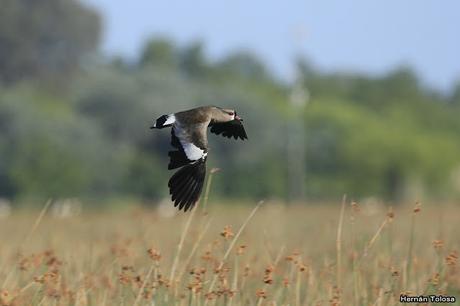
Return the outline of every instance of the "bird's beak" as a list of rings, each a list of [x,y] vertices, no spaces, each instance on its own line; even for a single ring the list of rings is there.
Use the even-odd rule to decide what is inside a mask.
[[[237,115],[235,115],[234,119],[239,121],[243,121],[244,120]]]

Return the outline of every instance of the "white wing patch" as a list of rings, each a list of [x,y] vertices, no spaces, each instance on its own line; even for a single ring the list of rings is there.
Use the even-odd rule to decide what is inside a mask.
[[[167,119],[164,123],[163,125],[167,125],[175,123],[176,119],[174,114],[170,114]]]
[[[181,143],[185,153],[188,159],[194,161],[200,159],[205,156],[206,156],[207,153],[203,152],[205,151],[196,146],[192,143],[185,142],[181,140],[180,141]]]
[[[178,138],[181,145],[187,158],[192,161],[195,161],[207,156],[207,152],[187,140],[187,134],[185,130],[176,122],[176,123],[173,127],[176,137]]]

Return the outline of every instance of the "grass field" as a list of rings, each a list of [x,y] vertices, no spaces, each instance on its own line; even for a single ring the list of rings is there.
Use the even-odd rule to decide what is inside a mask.
[[[329,205],[293,206],[289,207],[268,203],[261,205],[219,205],[210,202],[207,215],[199,207],[194,214],[182,213],[167,217],[156,209],[133,208],[111,212],[87,212],[63,218],[54,216],[48,207],[40,212],[16,212],[0,220],[0,305],[397,305],[401,293],[416,294],[445,294],[460,297],[460,279],[458,257],[460,246],[460,215],[458,206],[433,204],[399,206],[392,211],[382,205],[369,205],[338,201]]]

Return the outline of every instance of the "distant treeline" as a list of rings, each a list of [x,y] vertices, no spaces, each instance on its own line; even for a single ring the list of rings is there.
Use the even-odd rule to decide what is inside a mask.
[[[167,195],[166,181],[171,172],[166,170],[170,131],[150,131],[149,124],[159,115],[200,105],[212,104],[227,107],[234,107],[245,120],[249,141],[242,143],[211,136],[210,167],[220,167],[223,173],[216,175],[214,195],[231,198],[286,198],[289,190],[286,145],[291,122],[301,120],[305,126],[300,135],[305,141],[304,181],[305,193],[308,199],[336,199],[345,193],[356,199],[372,196],[395,201],[410,197],[431,197],[439,199],[460,198],[460,84],[450,93],[437,92],[422,84],[410,68],[402,67],[379,77],[348,73],[323,73],[303,59],[296,60],[302,83],[309,96],[307,107],[295,110],[290,101],[293,86],[276,78],[256,56],[247,52],[235,52],[218,61],[211,61],[205,56],[204,45],[198,41],[181,47],[167,38],[153,38],[146,43],[137,59],[112,58],[98,52],[101,24],[98,13],[76,1],[47,0],[43,1],[3,0],[0,17],[0,198],[45,197],[107,197],[126,196],[155,201]]]

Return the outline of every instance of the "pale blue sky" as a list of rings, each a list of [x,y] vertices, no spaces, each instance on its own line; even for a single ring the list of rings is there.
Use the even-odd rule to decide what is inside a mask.
[[[214,59],[219,59],[234,50],[249,49],[262,58],[271,70],[283,78],[292,78],[292,60],[294,55],[301,52],[318,67],[326,71],[344,70],[381,74],[399,65],[411,65],[421,76],[423,81],[435,88],[449,90],[454,82],[460,79],[460,0],[356,0],[352,1],[338,0],[309,1],[293,0],[288,1],[250,0],[200,0],[186,1],[172,0],[166,1],[144,0],[119,1],[109,0],[84,0],[100,10],[105,21],[105,34],[102,48],[107,53],[135,57],[146,38],[152,35],[165,35],[183,44],[199,38],[205,42],[207,54]]]

